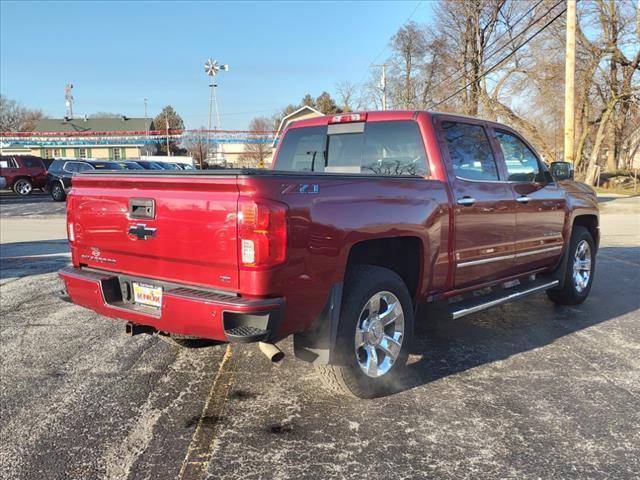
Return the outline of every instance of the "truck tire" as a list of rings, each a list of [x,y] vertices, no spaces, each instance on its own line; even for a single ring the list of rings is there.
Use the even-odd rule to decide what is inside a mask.
[[[15,181],[13,188],[15,193],[21,196],[26,196],[31,194],[33,190],[33,185],[30,179],[26,178],[20,178]]]
[[[405,373],[409,347],[413,337],[414,313],[410,294],[404,282],[395,272],[382,267],[366,265],[356,265],[349,270],[346,279],[336,342],[333,353],[335,364],[316,366],[317,373],[325,386],[335,393],[361,398],[374,398],[396,392],[402,385]]]
[[[579,226],[574,226],[572,234],[569,249],[563,287],[560,289],[553,289],[547,290],[548,297],[555,303],[561,305],[577,305],[582,303],[588,296],[591,288],[594,276],[596,261],[595,248],[593,238],[586,228]]]
[[[51,192],[50,192],[52,197],[54,201],[60,202],[65,201],[66,197],[66,193],[65,193],[64,189],[60,183],[54,183],[50,188]]]

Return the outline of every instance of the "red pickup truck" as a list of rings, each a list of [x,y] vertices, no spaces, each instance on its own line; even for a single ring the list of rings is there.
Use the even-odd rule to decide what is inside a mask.
[[[510,127],[479,119],[420,111],[386,111],[327,116],[292,123],[280,141],[272,170],[138,171],[91,172],[75,175],[68,199],[67,223],[73,266],[61,271],[66,296],[73,302],[107,316],[125,320],[129,334],[152,333],[189,347],[207,340],[219,342],[260,342],[262,350],[277,358],[281,355],[274,343],[293,333],[295,355],[317,365],[322,378],[338,391],[365,398],[388,394],[404,371],[418,306],[435,302],[447,302],[453,319],[544,290],[556,304],[578,304],[586,299],[592,284],[599,237],[599,217],[596,197],[591,187],[571,181],[569,164],[558,162],[549,171],[529,143]]]

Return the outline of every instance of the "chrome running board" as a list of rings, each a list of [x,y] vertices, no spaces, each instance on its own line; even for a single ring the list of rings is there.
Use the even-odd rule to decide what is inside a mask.
[[[450,304],[450,308],[453,319],[455,319],[506,303],[537,293],[553,288],[559,284],[558,280],[548,281],[550,280],[539,280],[524,285],[494,292],[484,295],[473,297]]]

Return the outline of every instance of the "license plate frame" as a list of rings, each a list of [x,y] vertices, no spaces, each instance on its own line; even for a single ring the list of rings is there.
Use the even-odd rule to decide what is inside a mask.
[[[132,282],[133,298],[135,304],[160,310],[162,307],[163,287],[139,282]]]

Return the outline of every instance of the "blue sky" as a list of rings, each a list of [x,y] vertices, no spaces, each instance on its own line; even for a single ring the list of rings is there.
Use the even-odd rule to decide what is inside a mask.
[[[230,64],[231,70],[218,75],[218,95],[223,129],[245,129],[252,118],[259,115],[269,116],[290,103],[297,103],[306,92],[316,96],[326,89],[333,93],[338,81],[361,82],[368,73],[369,63],[387,58],[389,39],[408,18],[420,23],[430,21],[433,3],[413,1],[381,2],[179,2],[175,1],[153,2],[23,2],[4,1],[0,2],[0,90],[2,94],[54,117],[64,116],[64,84],[74,83],[74,114],[90,114],[97,111],[119,112],[130,116],[143,116],[143,97],[149,97],[149,116],[157,114],[164,105],[171,104],[183,117],[188,129],[206,125],[208,116],[208,80],[202,67],[208,57]]]

